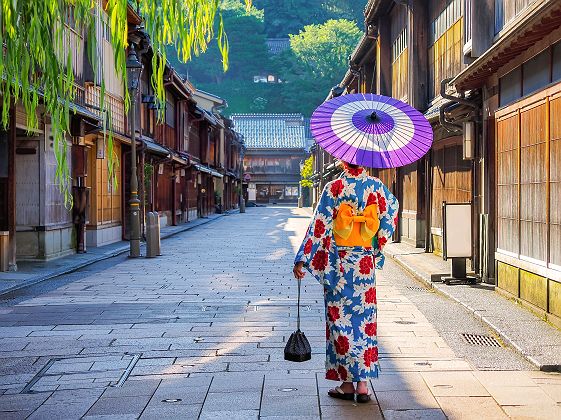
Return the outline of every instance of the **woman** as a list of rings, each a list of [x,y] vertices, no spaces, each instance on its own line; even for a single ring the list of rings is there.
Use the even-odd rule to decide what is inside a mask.
[[[334,398],[354,400],[356,392],[357,402],[368,402],[371,398],[368,392],[367,380],[378,376],[379,369],[377,339],[375,269],[381,269],[384,262],[382,248],[393,234],[397,220],[398,201],[378,178],[368,176],[364,168],[344,163],[344,171],[340,178],[327,184],[322,194],[306,235],[296,256],[293,272],[296,279],[301,280],[304,276],[303,266],[324,286],[326,314],[326,379],[342,381],[341,385],[329,390],[328,395]]]

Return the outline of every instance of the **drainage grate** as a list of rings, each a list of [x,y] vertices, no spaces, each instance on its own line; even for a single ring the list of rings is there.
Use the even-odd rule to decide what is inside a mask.
[[[416,324],[416,322],[412,321],[402,320],[398,320],[400,321],[394,321],[394,323],[407,325],[412,324]]]
[[[427,289],[423,287],[417,286],[406,286],[407,289],[415,291],[427,291]]]
[[[466,340],[466,342],[472,345],[491,347],[502,347],[501,345],[494,337],[485,335],[462,333],[462,337]]]

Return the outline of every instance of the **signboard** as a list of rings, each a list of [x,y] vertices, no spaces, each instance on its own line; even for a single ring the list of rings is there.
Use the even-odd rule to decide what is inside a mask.
[[[472,236],[472,203],[451,203],[443,202],[443,254],[444,260],[451,258],[471,258],[473,241]]]
[[[103,138],[98,138],[96,142],[96,159],[104,159],[105,157],[105,142]]]

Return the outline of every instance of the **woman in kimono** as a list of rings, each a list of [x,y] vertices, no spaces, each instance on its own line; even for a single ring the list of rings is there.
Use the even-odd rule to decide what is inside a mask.
[[[385,185],[377,178],[368,176],[364,168],[344,163],[344,171],[340,178],[327,184],[322,194],[306,235],[295,258],[294,275],[300,281],[304,276],[304,266],[324,287],[326,326],[326,378],[343,383],[328,392],[331,397],[349,400],[354,400],[356,392],[357,402],[369,402],[367,382],[369,378],[377,378],[379,371],[377,337],[375,269],[381,269],[384,263],[383,248],[394,232],[397,220],[398,202]]]

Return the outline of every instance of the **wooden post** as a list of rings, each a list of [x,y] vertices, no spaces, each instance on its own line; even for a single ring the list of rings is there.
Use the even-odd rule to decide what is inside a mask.
[[[10,125],[8,137],[8,220],[9,242],[9,259],[8,263],[10,271],[17,271],[16,250],[16,181],[15,177],[16,139],[16,105],[12,104],[10,111]]]
[[[388,15],[380,17],[378,21],[379,34],[377,42],[376,77],[376,93],[383,95],[391,95],[391,43],[390,20]]]
[[[408,57],[408,69],[409,77],[408,96],[410,105],[420,110],[424,110],[427,105],[427,88],[426,84],[427,78],[428,59],[427,50],[428,10],[425,0],[412,0],[412,5],[408,9],[408,48],[409,52]]]

